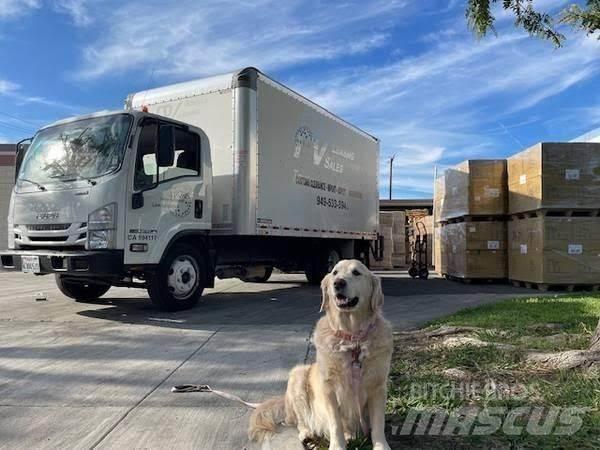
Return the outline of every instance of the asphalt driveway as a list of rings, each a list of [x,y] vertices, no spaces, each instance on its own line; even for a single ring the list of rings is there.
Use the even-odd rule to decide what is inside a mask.
[[[258,402],[284,391],[287,373],[291,367],[307,360],[311,330],[319,316],[320,290],[308,285],[302,275],[275,275],[267,285],[243,283],[237,280],[223,280],[205,294],[203,303],[193,310],[179,313],[164,313],[153,309],[144,291],[114,287],[97,303],[76,303],[65,297],[55,288],[53,278],[19,274],[0,273],[0,448],[156,448],[231,449],[250,448],[246,436],[249,409],[210,394],[171,394],[172,385],[187,383],[207,384],[236,394],[249,401]],[[507,285],[463,285],[436,278],[425,281],[408,279],[405,273],[384,273],[385,313],[398,330],[415,327],[429,320],[464,308],[532,292]],[[299,446],[293,430],[287,430],[271,448],[291,448]],[[42,291],[47,295],[47,301],[35,301],[36,293]]]

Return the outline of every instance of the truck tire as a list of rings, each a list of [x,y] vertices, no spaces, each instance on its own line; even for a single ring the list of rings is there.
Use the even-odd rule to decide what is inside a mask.
[[[183,244],[175,244],[163,259],[148,283],[148,293],[153,304],[160,309],[166,311],[177,311],[191,308],[197,304],[203,292],[205,283],[206,265],[205,260],[201,252],[189,245]]]
[[[65,278],[64,275],[59,274],[55,274],[55,279],[58,289],[66,296],[80,302],[96,300],[107,292],[111,286],[104,284],[94,284],[83,281],[79,281],[72,278]]]
[[[264,275],[260,276],[254,277],[241,278],[242,281],[246,282],[261,283],[265,283],[269,280],[271,276],[273,271],[273,267],[271,266],[265,266],[265,271]]]
[[[305,270],[305,274],[309,283],[309,284],[318,285],[322,280],[333,268],[341,258],[338,251],[335,249],[331,248],[323,252],[317,253],[313,259],[308,264]]]

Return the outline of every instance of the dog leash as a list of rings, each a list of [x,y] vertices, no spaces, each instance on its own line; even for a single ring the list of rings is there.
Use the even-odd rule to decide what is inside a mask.
[[[212,389],[209,385],[204,385],[185,384],[181,385],[177,385],[171,388],[171,393],[185,393],[198,392],[205,393],[209,392],[228,400],[238,402],[250,408],[255,409],[258,407],[259,403],[252,403],[244,401],[242,398],[233,394],[222,391]]]
[[[360,393],[359,388],[362,377],[362,364],[360,360],[361,349],[360,345],[368,336],[375,327],[377,317],[364,330],[360,330],[357,334],[353,334],[340,330],[334,329],[330,321],[329,324],[333,331],[334,336],[344,341],[354,344],[354,347],[349,351],[351,374],[351,381],[354,400],[355,408],[358,413],[359,417],[360,426],[364,435],[368,436],[370,429],[364,417],[360,401]]]

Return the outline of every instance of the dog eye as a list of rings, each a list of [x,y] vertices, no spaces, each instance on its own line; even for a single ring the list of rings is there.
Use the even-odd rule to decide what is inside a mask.
[[[338,271],[336,270],[335,269],[332,273],[334,276],[338,274]]]
[[[352,274],[355,276],[360,276],[361,274],[359,271],[355,270],[353,270]]]

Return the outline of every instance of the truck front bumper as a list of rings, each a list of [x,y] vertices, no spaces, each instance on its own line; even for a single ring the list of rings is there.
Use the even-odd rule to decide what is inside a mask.
[[[22,271],[22,256],[37,256],[39,259],[39,272],[34,272],[37,274],[47,274],[56,273],[85,276],[86,275],[121,275],[123,272],[123,262],[124,254],[122,250],[86,251],[32,250],[8,250],[0,252],[0,270],[7,271]]]

